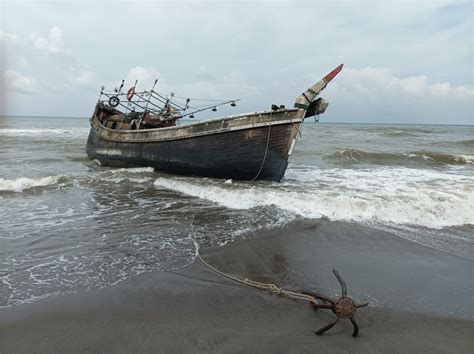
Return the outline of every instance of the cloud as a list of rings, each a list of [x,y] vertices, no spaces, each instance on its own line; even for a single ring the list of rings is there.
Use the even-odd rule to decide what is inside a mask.
[[[27,93],[29,94],[37,92],[37,82],[35,78],[21,74],[21,73],[12,69],[5,71],[3,76],[7,91],[10,90],[14,90],[23,93]]]
[[[432,83],[426,75],[402,77],[396,77],[390,69],[368,67],[361,69],[346,69],[328,86],[326,95],[330,96],[334,104],[334,111],[341,115],[338,119],[349,121],[357,120],[362,121],[369,121],[374,118],[387,121],[409,123],[416,121],[421,123],[426,122],[444,123],[449,124],[452,116],[465,123],[474,123],[473,113],[474,91],[474,85],[453,85],[449,83]],[[374,117],[374,112],[378,113]]]
[[[79,73],[80,74],[76,77],[76,81],[79,83],[84,84],[89,84],[94,82],[95,80],[94,73],[90,71],[82,69]]]
[[[92,86],[97,84],[96,76],[95,73],[90,70],[84,66],[76,64],[69,67],[69,71],[68,76],[70,82],[81,85]]]
[[[45,57],[48,57],[49,65],[44,63],[41,65],[53,70],[54,76],[64,78],[62,83],[63,87],[71,88],[68,84],[77,84],[85,86],[92,86],[97,84],[96,74],[85,65],[79,62],[69,49],[65,48],[64,37],[64,33],[63,29],[57,26],[53,26],[50,30],[48,34],[44,36],[38,34],[34,32],[30,36],[34,49],[38,50],[43,53]],[[21,64],[21,60],[23,57],[19,61]]]
[[[0,70],[13,69],[23,73],[33,73],[44,93],[37,101],[31,100],[25,106],[13,105],[12,110],[36,111],[40,106],[77,115],[77,108],[66,101],[73,93],[82,100],[93,92],[92,85],[110,88],[120,85],[120,78],[127,77],[126,90],[138,79],[138,90],[149,90],[157,76],[159,92],[202,98],[244,98],[238,105],[240,111],[251,111],[269,107],[272,102],[292,106],[295,97],[341,61],[351,69],[344,70],[328,87],[324,95],[331,103],[323,119],[345,121],[412,122],[445,122],[466,122],[468,115],[474,115],[467,101],[472,100],[473,70],[473,45],[465,40],[473,35],[472,1],[436,0],[418,1],[415,7],[412,1],[382,2],[365,1],[361,2],[318,1],[293,3],[276,1],[238,2],[187,2],[126,2],[114,7],[102,2],[35,3],[5,2],[5,12],[11,20],[1,28],[14,43],[7,51],[0,50],[0,63],[3,55],[6,64]],[[104,12],[110,17],[119,26],[104,26]],[[42,105],[47,94],[55,105]],[[83,18],[87,18],[87,31],[84,31]],[[153,34],[140,41],[147,32]],[[46,87],[58,88],[54,93]]]
[[[237,98],[254,99],[261,94],[260,93],[259,89],[255,86],[249,83],[244,73],[238,70],[233,70],[222,75],[213,75],[207,72],[206,68],[202,67],[196,75],[196,80],[189,79],[190,82],[185,84],[177,85],[176,90],[180,92],[181,95],[187,95],[194,97],[212,99],[232,99]]]
[[[125,86],[130,87],[134,85],[136,80],[138,80],[137,87],[138,90],[150,90],[153,86],[156,79],[158,79],[157,87],[155,85],[155,91],[160,91],[165,92],[168,88],[166,82],[166,80],[160,77],[162,75],[154,67],[136,66],[130,69],[125,79]]]
[[[66,53],[64,47],[63,30],[57,26],[53,26],[47,36],[41,36],[36,33],[31,33],[31,39],[33,42],[35,48],[39,50],[46,55],[54,55],[59,54]]]

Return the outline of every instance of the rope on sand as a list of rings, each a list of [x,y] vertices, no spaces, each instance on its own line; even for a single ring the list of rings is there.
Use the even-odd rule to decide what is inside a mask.
[[[359,331],[359,327],[354,317],[358,308],[364,307],[368,305],[367,301],[357,303],[347,296],[347,285],[337,271],[333,269],[334,274],[341,285],[342,293],[336,300],[315,292],[308,292],[306,293],[293,291],[282,288],[272,283],[265,283],[247,279],[249,278],[242,279],[224,272],[211,265],[203,259],[199,251],[199,244],[193,236],[190,236],[194,243],[196,248],[195,255],[202,263],[218,275],[242,284],[262,290],[267,290],[272,293],[292,299],[309,301],[309,303],[314,310],[323,309],[331,310],[335,315],[332,321],[314,333],[317,335],[321,335],[330,329],[341,319],[349,319],[353,326],[353,331],[352,336],[357,338]]]
[[[267,290],[275,294],[289,298],[299,300],[304,300],[309,301],[312,303],[317,303],[317,298],[313,296],[306,294],[298,292],[291,291],[280,287],[272,283],[265,283],[252,280],[247,278],[243,279],[239,278],[224,272],[216,268],[203,259],[199,251],[198,243],[194,240],[196,244],[196,255],[199,260],[206,266],[219,275],[242,284],[263,290]]]

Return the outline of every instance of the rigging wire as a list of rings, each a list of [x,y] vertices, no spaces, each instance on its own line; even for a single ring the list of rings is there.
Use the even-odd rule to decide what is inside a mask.
[[[187,99],[189,98],[190,100],[208,102],[220,102],[233,101],[233,99],[208,99],[198,98],[188,97],[174,96],[174,97],[183,99]]]

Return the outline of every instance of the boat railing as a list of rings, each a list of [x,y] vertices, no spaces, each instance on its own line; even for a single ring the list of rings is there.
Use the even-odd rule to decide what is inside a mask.
[[[157,80],[155,82],[151,90],[139,91],[136,90],[137,82],[125,92],[122,92],[124,84],[124,79],[119,88],[116,88],[112,91],[106,91],[104,86],[102,86],[99,97],[98,102],[119,110],[125,114],[136,113],[156,115],[170,119],[177,119],[186,117],[193,118],[195,113],[207,110],[217,111],[217,107],[229,104],[234,108],[240,99],[224,100],[214,100],[196,99],[188,97],[176,97],[173,92],[169,95],[162,94],[154,90]]]

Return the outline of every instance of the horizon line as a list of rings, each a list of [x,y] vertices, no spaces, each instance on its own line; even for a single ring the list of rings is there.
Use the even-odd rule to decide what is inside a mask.
[[[393,125],[428,125],[451,126],[474,126],[474,123],[470,124],[456,123],[403,123],[381,122],[358,122],[330,121],[319,121],[314,123],[324,124],[370,124]],[[67,119],[90,119],[86,116],[57,116],[35,115],[0,115],[0,118],[47,118],[60,119],[58,118]],[[192,121],[203,121],[208,119],[195,119],[185,118],[181,120]],[[312,121],[303,121],[303,123],[313,123]]]

